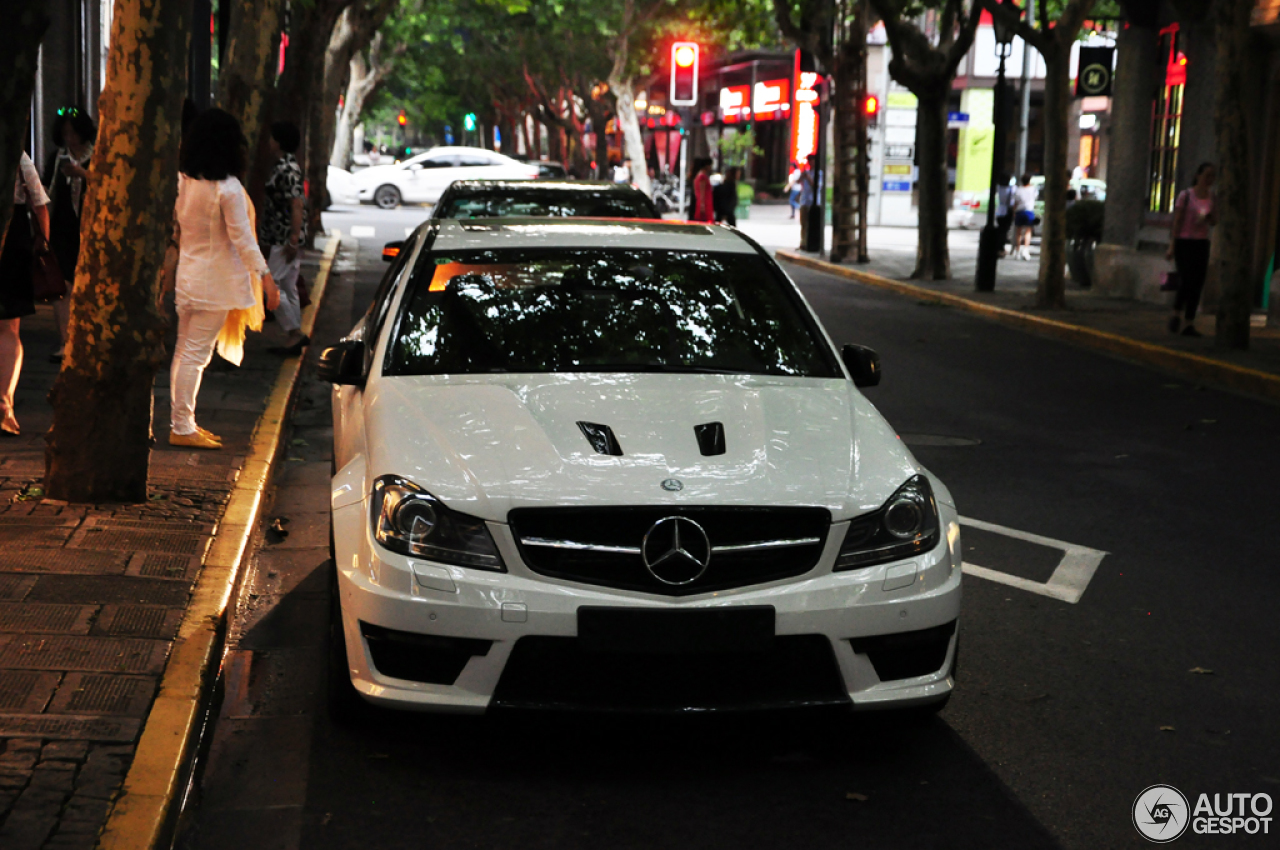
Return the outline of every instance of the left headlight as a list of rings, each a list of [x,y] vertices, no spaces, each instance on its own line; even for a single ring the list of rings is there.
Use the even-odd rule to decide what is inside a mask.
[[[860,569],[915,556],[933,550],[940,537],[940,526],[936,502],[926,476],[918,475],[910,479],[877,511],[857,518],[851,522],[834,568],[836,571]]]
[[[452,510],[412,482],[395,476],[383,476],[374,482],[371,515],[375,540],[390,551],[449,564],[505,572],[505,567],[484,521]]]

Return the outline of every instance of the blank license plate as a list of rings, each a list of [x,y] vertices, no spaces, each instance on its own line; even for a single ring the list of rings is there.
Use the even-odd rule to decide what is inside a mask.
[[[761,652],[771,649],[775,632],[775,609],[771,606],[749,606],[729,608],[674,610],[583,606],[578,609],[578,639],[583,650],[592,652],[655,653]]]

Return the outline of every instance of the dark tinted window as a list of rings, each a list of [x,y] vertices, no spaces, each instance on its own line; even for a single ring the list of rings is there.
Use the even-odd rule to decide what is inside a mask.
[[[466,167],[481,167],[490,166],[498,164],[497,162],[481,155],[471,154],[464,154],[458,156],[459,165]]]
[[[602,371],[719,372],[824,377],[840,375],[830,354],[792,289],[760,255],[640,250],[532,249],[423,256],[415,268],[385,364],[388,375],[505,372],[598,372]]]
[[[455,158],[447,156],[440,156],[422,160],[418,162],[423,168],[433,169],[434,168],[448,168],[453,167]]]
[[[597,190],[588,188],[569,191],[540,188],[536,184],[526,187],[507,189],[500,195],[486,192],[468,195],[461,192],[448,199],[435,217],[442,219],[460,219],[517,216],[623,218],[657,218],[661,217],[648,198],[639,192],[632,193],[606,189]]]

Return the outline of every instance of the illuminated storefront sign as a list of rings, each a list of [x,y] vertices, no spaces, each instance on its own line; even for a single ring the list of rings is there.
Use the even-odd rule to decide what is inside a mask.
[[[750,85],[745,85],[722,88],[720,92],[720,107],[723,121],[727,124],[732,124],[751,119],[750,93]]]
[[[788,80],[784,79],[756,82],[752,107],[755,119],[761,121],[782,119],[788,116],[791,110],[790,99],[790,85]]]
[[[725,124],[734,124],[753,120],[762,121],[783,120],[790,116],[792,107],[790,101],[790,82],[785,79],[756,82],[753,97],[751,85],[743,85],[721,88],[719,100],[721,118]]]
[[[794,105],[791,111],[792,123],[791,161],[804,163],[807,157],[816,153],[818,145],[820,87],[822,83],[822,76],[816,72],[802,71],[800,67],[800,52],[796,51],[796,62]]]

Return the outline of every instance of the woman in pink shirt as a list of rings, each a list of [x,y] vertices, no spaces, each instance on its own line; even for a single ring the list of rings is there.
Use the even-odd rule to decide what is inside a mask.
[[[1204,163],[1197,169],[1193,185],[1179,194],[1175,202],[1168,258],[1174,260],[1179,276],[1179,283],[1173,306],[1173,313],[1168,324],[1170,332],[1192,337],[1201,336],[1193,324],[1206,278],[1210,252],[1210,230],[1217,222],[1216,209],[1212,186],[1216,178],[1216,171],[1212,163]]]

